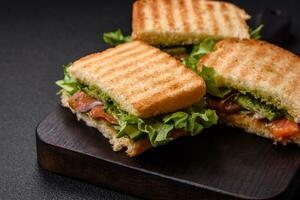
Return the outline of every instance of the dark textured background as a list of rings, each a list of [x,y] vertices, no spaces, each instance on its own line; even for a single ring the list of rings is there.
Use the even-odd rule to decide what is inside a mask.
[[[35,130],[37,124],[59,103],[58,98],[55,94],[58,89],[54,84],[55,80],[62,78],[62,70],[61,65],[69,62],[89,53],[101,50],[108,47],[101,41],[102,33],[120,28],[126,33],[130,33],[131,1],[121,0],[99,1],[63,2],[56,1],[42,2],[0,2],[0,108],[1,112],[0,117],[0,199],[134,199],[134,197],[66,178],[41,170],[36,163]],[[235,2],[253,16],[260,10],[267,8],[280,8],[288,11],[292,19],[292,33],[294,37],[294,41],[283,46],[300,55],[300,21],[300,2],[296,0],[285,0],[279,1],[269,0],[259,1],[249,0]]]

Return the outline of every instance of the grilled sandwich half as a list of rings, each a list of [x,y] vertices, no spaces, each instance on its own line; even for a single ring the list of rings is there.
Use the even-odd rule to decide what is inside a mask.
[[[138,0],[133,4],[132,29],[132,39],[141,40],[153,45],[161,45],[165,46],[197,44],[206,38],[212,38],[216,39],[227,38],[237,38],[241,39],[250,38],[249,31],[246,21],[250,16],[245,11],[230,3],[218,1],[198,0]]]
[[[198,68],[201,72],[200,74],[207,83],[208,101],[208,107],[217,110],[221,121],[233,126],[240,127],[251,133],[278,141],[285,144],[290,142],[300,145],[300,133],[299,129],[300,119],[300,58],[292,53],[281,48],[263,41],[245,39],[245,40],[226,39],[217,43],[213,52],[203,57],[199,62]]]
[[[56,83],[62,87],[61,94],[62,105],[71,109],[76,114],[78,118],[83,120],[90,126],[97,128],[104,136],[108,138],[115,151],[126,149],[129,156],[135,156],[152,147],[165,144],[174,139],[181,136],[196,135],[201,132],[203,128],[209,127],[217,122],[217,117],[214,110],[205,109],[202,98],[205,92],[205,84],[202,78],[183,66],[179,61],[158,49],[139,41],[132,41],[101,52],[89,55],[76,61],[69,66],[65,68],[65,78]]]

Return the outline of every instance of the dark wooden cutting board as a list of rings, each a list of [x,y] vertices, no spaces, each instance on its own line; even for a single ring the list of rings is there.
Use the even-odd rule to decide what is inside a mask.
[[[195,137],[188,137],[180,139],[169,144],[149,151],[142,155],[134,158],[128,158],[124,152],[113,152],[109,143],[97,130],[86,126],[83,122],[78,122],[75,117],[69,110],[59,107],[38,125],[36,138],[37,142],[37,157],[39,165],[46,170],[117,190],[149,199],[208,199],[231,199],[235,198],[252,199],[272,199],[287,198],[286,194],[291,194],[299,184],[297,172],[300,164],[300,148],[293,145],[288,146],[272,145],[272,141],[249,134],[245,134],[242,130],[221,126],[216,126],[207,130]]]

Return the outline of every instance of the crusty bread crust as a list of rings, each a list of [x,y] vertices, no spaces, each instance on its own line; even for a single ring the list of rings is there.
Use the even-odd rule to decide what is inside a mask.
[[[249,133],[255,134],[262,137],[274,140],[275,142],[279,142],[283,144],[292,143],[296,143],[294,144],[300,145],[300,134],[298,134],[290,138],[286,139],[281,139],[275,138],[268,126],[266,126],[266,124],[260,120],[256,119],[252,116],[248,115],[236,114],[219,114],[219,117],[220,121],[226,124],[234,127],[238,127],[243,129]]]
[[[152,146],[148,138],[145,138],[138,141],[134,142],[130,139],[126,137],[122,137],[118,139],[116,130],[108,123],[106,121],[100,120],[94,120],[87,116],[87,115],[77,112],[71,108],[70,107],[68,103],[68,99],[69,97],[64,93],[62,93],[61,100],[62,107],[63,106],[68,108],[77,116],[78,120],[83,120],[87,125],[88,126],[96,128],[100,132],[108,139],[114,151],[120,151],[126,149],[126,152],[129,157],[133,157],[141,154],[147,150],[152,148]],[[179,130],[173,130],[171,134],[174,139],[184,136],[190,135],[186,132]]]
[[[276,102],[292,116],[297,123],[300,123],[300,57],[288,51],[269,43],[263,41],[244,39],[246,40],[226,39],[217,43],[215,47],[215,51],[203,57],[199,62],[199,71],[203,64],[209,67],[213,67],[219,76],[217,81],[220,86],[225,86],[240,89],[244,89],[248,91],[253,91],[266,97],[272,98]]]
[[[233,4],[226,2],[198,0],[138,0],[133,4],[132,25],[132,37],[136,40],[141,40],[154,45],[178,45],[195,44],[208,37],[215,38],[238,38],[242,39],[246,38],[250,38],[249,33],[249,29],[246,22],[250,17],[246,12]]]
[[[72,64],[68,70],[72,77],[90,86],[95,86],[104,92],[117,102],[122,109],[134,115],[144,118],[154,116],[159,114],[173,112],[189,106],[200,100],[203,96],[205,92],[205,83],[201,77],[185,67],[176,59],[158,49],[139,41],[135,41],[126,43],[99,53],[92,54],[80,59]]]

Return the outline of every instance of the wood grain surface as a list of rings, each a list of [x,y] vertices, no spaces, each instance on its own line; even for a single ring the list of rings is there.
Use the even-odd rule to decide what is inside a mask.
[[[75,116],[66,109],[58,107],[40,123],[37,129],[37,156],[39,164],[44,169],[60,174],[149,199],[201,199],[278,199],[287,198],[286,194],[291,195],[299,183],[297,173],[300,162],[300,148],[293,145],[287,146],[273,145],[271,141],[248,134],[239,129],[235,129],[223,126],[217,126],[206,131],[195,137],[183,138],[161,147],[151,150],[140,156],[133,158],[128,158],[124,152],[113,152],[107,140],[97,130],[88,127],[82,122],[78,122]]]

